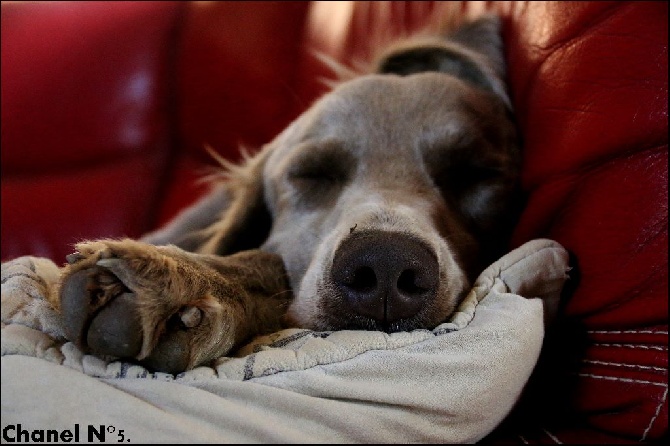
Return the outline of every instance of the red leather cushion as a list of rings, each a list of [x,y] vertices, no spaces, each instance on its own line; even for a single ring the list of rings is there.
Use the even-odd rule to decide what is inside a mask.
[[[2,4],[2,121],[3,125],[2,144],[11,150],[3,150],[2,173],[33,172],[41,168],[52,170],[79,167],[86,164],[145,152],[148,145],[165,133],[168,90],[166,82],[167,33],[172,25],[177,7],[171,4],[143,5],[102,2],[64,2],[58,5]]]
[[[27,254],[42,255],[62,263],[75,239],[111,236],[139,236],[153,226],[170,150],[174,100],[169,91],[174,42],[174,26],[181,7],[175,2],[2,2],[2,259]]]
[[[583,342],[572,346],[573,351],[585,350],[572,372],[577,378],[571,390],[570,407],[593,427],[634,440],[653,440],[667,433],[667,327],[668,305],[667,256],[667,100],[667,3],[646,2],[620,3],[563,3],[528,4],[512,36],[533,44],[514,47],[510,56],[515,97],[526,142],[524,184],[531,198],[515,236],[516,242],[544,234],[561,242],[576,256],[580,283],[566,304],[564,318],[581,331]],[[525,70],[514,70],[516,62],[525,64]]]
[[[303,109],[304,105],[296,95],[296,75],[305,19],[310,2],[192,2],[181,26],[181,37],[178,50],[179,60],[176,69],[176,85],[179,102],[179,152],[173,164],[174,170],[159,213],[159,224],[165,223],[178,211],[204,193],[207,188],[192,181],[203,176],[203,167],[216,165],[204,148],[207,143],[227,159],[238,160],[241,146],[253,153],[277,134]]]

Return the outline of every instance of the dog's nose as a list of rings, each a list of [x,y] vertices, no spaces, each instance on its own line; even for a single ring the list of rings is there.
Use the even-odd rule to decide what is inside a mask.
[[[355,312],[383,323],[388,323],[416,315],[424,304],[436,295],[439,281],[439,269],[435,254],[424,242],[400,232],[374,231],[355,232],[342,242],[335,254],[332,267],[332,276],[335,286]]]

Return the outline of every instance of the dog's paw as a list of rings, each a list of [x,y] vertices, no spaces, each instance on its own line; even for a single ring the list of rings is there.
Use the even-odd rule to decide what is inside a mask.
[[[77,244],[77,253],[70,255],[62,278],[60,290],[60,311],[64,319],[67,337],[83,350],[96,354],[125,358],[134,358],[152,369],[172,373],[183,371],[228,352],[236,342],[236,329],[239,305],[230,297],[240,290],[235,289],[235,281],[222,277],[218,272],[197,260],[197,256],[173,247],[159,247],[130,240],[103,240]]]

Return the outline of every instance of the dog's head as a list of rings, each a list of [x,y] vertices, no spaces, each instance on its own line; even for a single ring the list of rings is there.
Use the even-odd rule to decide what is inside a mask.
[[[466,25],[448,38],[414,41],[391,48],[378,60],[374,72],[340,84],[311,107],[243,168],[245,179],[235,184],[236,199],[228,212],[226,225],[210,242],[210,252],[251,247],[238,245],[255,222],[265,221],[267,232],[255,240],[265,239],[262,247],[283,257],[295,295],[287,316],[294,325],[316,329],[360,328],[393,331],[432,327],[444,321],[452,312],[476,275],[504,249],[517,210],[518,146],[511,108],[504,84],[504,62],[498,20],[489,16]]]

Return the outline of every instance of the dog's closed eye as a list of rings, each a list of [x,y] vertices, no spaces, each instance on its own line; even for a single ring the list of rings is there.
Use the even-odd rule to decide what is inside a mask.
[[[499,167],[491,165],[463,163],[461,164],[452,165],[442,169],[435,174],[434,179],[438,187],[442,190],[454,195],[458,195],[466,192],[474,187],[477,187],[487,183],[494,182],[504,176],[504,172]]]
[[[287,174],[287,178],[302,204],[315,205],[326,203],[329,195],[339,191],[344,184],[350,179],[354,165],[353,157],[347,152],[332,144],[310,147],[309,149],[300,151],[300,155],[293,160]]]
[[[431,162],[431,174],[434,183],[445,199],[464,219],[475,230],[488,228],[495,223],[491,216],[497,215],[499,210],[506,207],[508,199],[509,184],[513,175],[504,159],[489,155],[475,156],[479,151],[471,146],[460,150],[445,151],[441,156]]]

